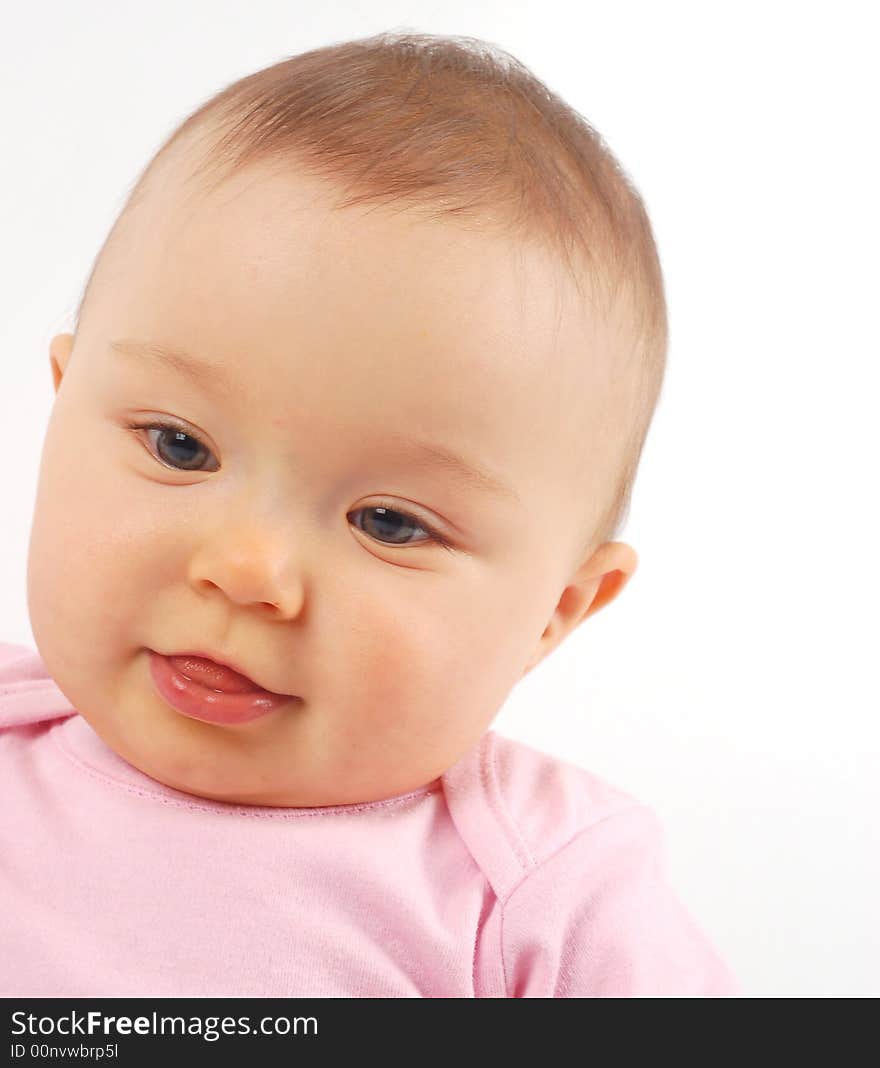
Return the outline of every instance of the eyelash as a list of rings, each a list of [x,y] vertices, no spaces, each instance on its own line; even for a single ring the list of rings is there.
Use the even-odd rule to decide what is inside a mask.
[[[429,535],[429,541],[410,543],[425,545],[432,541],[447,551],[453,551],[449,542],[439,531],[418,517],[393,506],[390,502],[381,501],[377,504],[355,510],[354,514],[362,510],[385,509],[410,521]],[[131,422],[125,425],[131,432],[149,430],[170,431],[183,434],[195,441],[201,447],[207,449],[200,440],[181,424],[169,421],[154,420],[146,423]],[[184,468],[176,468],[160,459],[150,449],[150,455],[163,466],[172,470],[184,471]],[[373,540],[388,548],[399,548],[407,546]]]

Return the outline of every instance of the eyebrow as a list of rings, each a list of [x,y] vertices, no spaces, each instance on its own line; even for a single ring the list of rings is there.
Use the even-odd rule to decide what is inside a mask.
[[[519,496],[515,490],[495,474],[473,460],[468,460],[458,453],[441,445],[422,441],[417,441],[396,433],[392,433],[387,436],[392,444],[409,453],[413,462],[419,465],[438,467],[479,491],[486,492],[520,501]]]
[[[414,463],[423,466],[439,467],[474,489],[505,497],[521,503],[518,493],[496,474],[484,466],[440,444],[412,439],[392,431],[388,436],[391,444],[407,452]],[[181,350],[163,344],[127,339],[110,341],[110,348],[116,353],[141,359],[152,360],[185,376],[194,384],[208,391],[228,396],[233,394],[233,384],[224,370],[204,363]]]
[[[139,359],[152,360],[185,376],[195,385],[208,391],[230,397],[233,392],[232,382],[224,370],[204,363],[192,357],[185,352],[159,343],[139,341],[131,339],[119,339],[110,342],[110,348],[117,353]]]

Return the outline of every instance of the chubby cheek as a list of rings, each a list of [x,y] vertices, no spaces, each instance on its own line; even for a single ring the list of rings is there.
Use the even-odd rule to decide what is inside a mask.
[[[107,466],[91,461],[91,439],[60,418],[51,422],[44,446],[28,555],[28,601],[33,631],[40,653],[60,672],[85,666],[110,668],[117,665],[120,652],[130,650],[138,635],[137,621],[144,616],[148,583],[155,589],[155,575],[143,575],[137,565],[138,554],[148,541],[151,525],[144,500],[133,495],[130,483]]]
[[[458,758],[486,729],[524,668],[527,639],[503,593],[506,584],[498,577],[498,591],[449,572],[442,576],[416,575],[424,580],[422,591],[414,580],[406,597],[365,599],[356,617],[349,614],[340,645],[339,669],[335,674],[333,706],[345,710],[346,737],[361,760],[372,751],[379,766],[420,763],[438,766],[438,774]]]

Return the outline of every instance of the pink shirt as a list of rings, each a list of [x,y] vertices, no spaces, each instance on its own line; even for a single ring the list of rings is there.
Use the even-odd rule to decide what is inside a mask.
[[[524,997],[717,996],[742,994],[736,978],[666,883],[662,824],[648,806],[585,770],[490,731],[434,785],[389,800],[320,808],[273,808],[216,802],[174,790],[141,773],[108,747],[58,690],[39,655],[25,647],[0,644],[0,995],[58,997],[116,996],[413,997]]]

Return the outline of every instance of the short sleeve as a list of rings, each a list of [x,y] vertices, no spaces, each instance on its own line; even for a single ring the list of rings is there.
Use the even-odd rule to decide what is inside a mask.
[[[513,997],[739,996],[742,992],[736,977],[667,883],[664,830],[658,817],[649,807],[639,803],[614,813],[578,833],[574,838],[527,874],[508,897],[503,907],[501,931],[503,965],[507,995]]]

